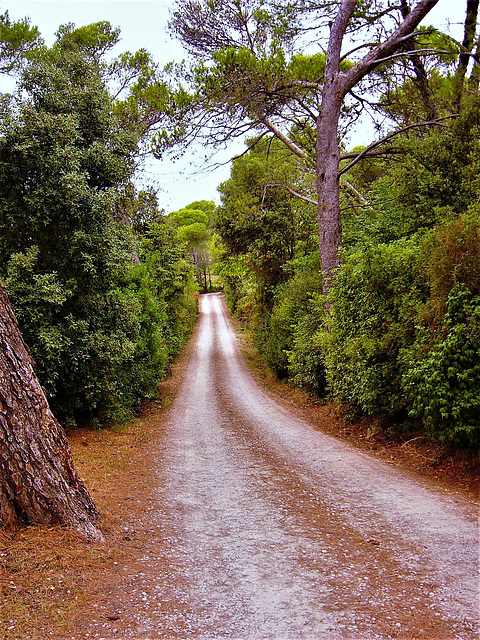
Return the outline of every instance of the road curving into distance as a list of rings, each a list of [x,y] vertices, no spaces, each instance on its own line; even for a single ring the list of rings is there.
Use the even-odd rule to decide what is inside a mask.
[[[116,609],[129,606],[129,623],[121,638],[180,638],[254,640],[329,640],[402,638],[465,639],[478,638],[479,603],[477,505],[354,449],[304,422],[292,409],[273,400],[252,378],[244,363],[221,294],[207,294],[200,298],[200,319],[182,385],[169,412],[169,421],[159,445],[154,481],[158,487],[143,526],[151,531],[150,546],[128,578],[128,605],[119,601]]]

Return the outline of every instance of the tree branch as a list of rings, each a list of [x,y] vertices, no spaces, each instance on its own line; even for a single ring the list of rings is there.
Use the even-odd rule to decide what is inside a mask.
[[[301,149],[272,123],[267,117],[265,117],[260,119],[270,131],[290,149],[294,154],[303,159],[308,159],[308,155]]]
[[[345,183],[346,188],[353,194],[362,205],[363,206],[370,206],[370,204],[365,198],[350,182],[346,180]]]
[[[420,0],[403,21],[384,43],[382,43],[369,52],[348,71],[343,74],[343,78],[342,87],[344,95],[360,81],[364,77],[376,67],[380,64],[382,60],[386,59],[397,51],[406,38],[410,37],[416,28],[433,7],[437,4],[439,0]]]
[[[223,165],[226,165],[235,160],[245,156],[246,155],[253,149],[254,149],[259,142],[267,135],[267,132],[263,132],[257,136],[249,145],[248,143],[246,150],[245,150],[241,153],[234,156],[230,159],[224,163],[220,163]]]
[[[373,48],[371,47],[379,46],[378,42],[372,42],[370,43],[364,43],[354,48],[347,52],[340,58],[340,62],[346,59],[350,56],[355,52],[361,49],[368,47]],[[431,30],[423,30],[420,32],[413,32],[402,38],[399,41],[400,44],[418,35],[428,35],[434,32]]]
[[[445,50],[441,50],[430,48],[426,48],[422,49],[417,49],[399,52],[383,58],[377,60],[378,65],[388,61],[403,57],[410,57],[422,54],[433,54],[431,55],[440,54],[448,54],[449,52]]]
[[[363,159],[364,157],[371,158],[377,157],[385,155],[392,155],[401,153],[400,149],[390,148],[385,148],[387,149],[373,150],[366,153],[365,155],[363,151],[354,152],[356,151],[342,153],[340,157],[340,161],[348,159],[355,159],[361,154],[363,155],[358,159]],[[382,139],[382,143],[386,140]]]
[[[414,128],[426,126],[439,125],[445,120],[457,117],[456,115],[450,115],[430,121],[419,123],[415,123],[404,127],[389,134],[380,140],[373,143],[360,153],[345,167],[339,171],[338,175],[339,177],[345,173],[362,159],[369,156],[372,150],[404,132]],[[341,154],[340,160],[349,158],[351,154]],[[379,151],[376,155],[380,155]],[[386,153],[384,151],[380,153]]]
[[[280,188],[287,191],[296,197],[302,200],[314,205],[318,208],[318,201],[312,199],[297,192],[292,188],[286,185],[280,184],[268,183],[264,186],[267,188]]]

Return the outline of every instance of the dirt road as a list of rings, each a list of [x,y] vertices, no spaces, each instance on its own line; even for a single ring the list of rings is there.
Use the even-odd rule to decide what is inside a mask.
[[[247,373],[220,295],[211,294],[201,297],[201,315],[196,340],[182,386],[170,411],[169,425],[159,447],[154,482],[156,487],[148,514],[136,525],[150,531],[149,548],[134,567],[126,568],[124,584],[118,592],[112,592],[110,607],[119,613],[119,623],[97,621],[85,637],[234,639],[261,640],[416,638],[478,638],[478,543],[475,504],[429,485],[325,435],[270,398]]]

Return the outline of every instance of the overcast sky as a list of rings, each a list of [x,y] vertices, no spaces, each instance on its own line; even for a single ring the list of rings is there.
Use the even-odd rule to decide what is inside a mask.
[[[184,56],[180,45],[169,37],[166,29],[170,9],[175,3],[171,0],[0,0],[0,13],[8,10],[11,19],[16,20],[29,16],[33,25],[37,25],[48,46],[54,41],[54,34],[60,25],[70,22],[80,26],[104,20],[121,29],[121,42],[116,52],[146,48],[161,65],[173,60],[181,60]],[[178,209],[195,200],[205,199],[218,201],[217,186],[229,177],[229,165],[212,170],[208,168],[212,162],[205,163],[205,155],[200,148],[175,163],[168,161],[157,161],[151,164],[145,178],[159,190],[159,203],[167,212]],[[465,15],[466,0],[440,0],[437,6],[428,16],[427,22],[445,30],[450,22],[450,32],[458,39],[462,39],[462,21]],[[230,156],[243,148],[239,142],[234,149],[217,157],[216,162],[227,162]],[[359,138],[355,139],[356,144],[367,143]]]

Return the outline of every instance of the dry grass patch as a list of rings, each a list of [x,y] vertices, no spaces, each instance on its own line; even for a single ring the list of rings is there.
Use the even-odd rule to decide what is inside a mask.
[[[89,598],[113,562],[110,549],[86,544],[74,533],[55,528],[30,527],[25,529],[0,534],[2,574],[0,581],[2,596],[2,621],[4,625],[4,637],[21,639],[60,636],[78,610]]]

